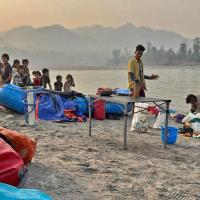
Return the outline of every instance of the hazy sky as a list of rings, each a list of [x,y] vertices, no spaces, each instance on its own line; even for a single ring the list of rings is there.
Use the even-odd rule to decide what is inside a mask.
[[[200,0],[0,0],[0,31],[6,30],[15,26],[26,25],[41,26],[55,24],[59,24],[63,25],[67,28],[71,28],[79,26],[88,26],[97,24],[107,26],[119,26],[130,22],[138,26],[145,26],[160,29],[165,29],[181,33],[186,36],[192,37],[196,36],[200,36]]]

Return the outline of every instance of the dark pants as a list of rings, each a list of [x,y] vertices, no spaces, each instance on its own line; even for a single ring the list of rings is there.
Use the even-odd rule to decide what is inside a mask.
[[[141,97],[145,97],[145,92],[142,88],[139,93],[140,98]],[[134,94],[134,90],[132,89],[130,89],[132,93],[133,94]]]

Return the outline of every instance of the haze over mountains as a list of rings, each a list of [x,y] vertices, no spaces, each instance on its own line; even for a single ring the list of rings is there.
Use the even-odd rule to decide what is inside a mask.
[[[186,41],[189,45],[192,40],[188,38],[185,38],[181,35],[176,33],[163,30],[156,30],[144,27],[137,27],[132,24],[126,24],[126,25],[116,28],[98,26],[84,27],[73,29],[67,29],[62,26],[57,25],[35,28],[31,26],[23,26],[14,28],[5,32],[0,33],[0,47],[1,53],[8,52],[12,58],[27,58],[31,60],[32,65],[44,66],[48,66],[48,67],[76,65],[83,66],[99,66],[104,65],[111,56],[113,49],[124,49],[126,48],[134,50],[135,46],[139,43],[144,44],[149,41],[155,46],[159,48],[162,44],[166,49],[171,48],[178,49],[181,42]]]

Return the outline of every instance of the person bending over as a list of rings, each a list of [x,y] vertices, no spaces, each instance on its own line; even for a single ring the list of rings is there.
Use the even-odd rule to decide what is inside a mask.
[[[200,113],[200,95],[189,94],[186,98],[186,102],[187,104],[191,104],[191,109],[189,110],[193,113]]]

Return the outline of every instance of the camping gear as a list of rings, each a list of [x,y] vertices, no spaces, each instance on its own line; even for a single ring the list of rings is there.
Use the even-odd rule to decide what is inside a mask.
[[[159,112],[159,109],[155,106],[148,106],[147,110],[150,114],[155,115],[157,116]]]
[[[185,115],[181,114],[177,114],[176,117],[176,123],[180,123],[181,125],[183,118],[184,120]]]
[[[24,89],[21,88],[17,86],[10,84],[6,84],[1,88],[0,89],[0,104],[4,106],[14,110],[22,114],[24,114],[25,110],[25,103],[24,105],[25,94]]]
[[[0,128],[0,137],[3,136],[4,136],[9,143],[18,154],[20,155],[24,162],[24,164],[28,164],[32,159],[35,153],[37,144],[36,141],[35,141],[27,136],[26,136],[21,133],[8,129],[1,127]]]
[[[166,113],[164,112],[159,112],[157,117],[156,120],[156,121],[153,127],[155,129],[161,129],[161,126],[164,126],[166,118]]]
[[[97,92],[96,94],[102,96],[110,96],[114,93],[113,92],[111,88],[99,88],[98,87]]]
[[[95,100],[94,103],[94,118],[97,120],[105,120],[105,101],[103,100]]]
[[[36,118],[42,115],[42,120],[53,120],[57,121],[59,117],[63,119],[64,113],[63,111],[61,115],[58,105],[55,109],[56,104],[57,105],[63,104],[58,100],[58,98],[52,97],[56,100],[53,100],[54,108],[49,107],[52,103],[52,101],[48,99],[51,98],[50,95],[54,96],[56,95],[60,97],[64,103],[68,104],[69,100],[74,102],[78,111],[83,114],[88,115],[88,99],[83,94],[73,91],[69,93],[50,90],[45,89],[40,87],[41,88],[29,89],[31,90],[24,89],[12,84],[5,84],[0,90],[0,104],[6,107],[14,110],[22,114],[26,114],[25,117],[27,122],[31,124],[35,124],[34,114],[35,114],[34,110],[36,109]],[[124,105],[119,103],[106,102],[106,114],[123,115]],[[41,110],[45,110],[47,117],[51,116],[50,119],[46,119],[43,113],[41,113]],[[128,111],[130,112],[132,108],[132,104],[129,104]],[[42,94],[46,94],[46,97],[38,97]],[[32,99],[32,95],[34,95],[34,106]],[[39,106],[40,103],[40,109],[36,108],[36,104]],[[27,100],[27,96],[31,95],[30,96],[30,100]],[[47,108],[51,108],[50,110]]]
[[[167,130],[168,129],[167,145],[168,144],[175,144],[177,139],[178,132],[178,128],[170,126],[168,126]],[[161,139],[164,144],[165,131],[165,127],[163,125],[161,128]]]
[[[0,183],[0,199],[5,200],[53,200],[53,198],[52,198],[46,194],[38,190],[34,189],[20,189],[6,184]]]
[[[94,98],[95,98],[111,102],[115,103],[119,103],[119,102],[124,105],[124,113],[123,134],[123,141],[124,149],[128,148],[127,147],[127,133],[128,115],[128,109],[127,109],[129,104],[144,103],[152,103],[152,101],[155,105],[158,101],[158,106],[165,104],[166,104],[166,113],[170,112],[169,111],[169,105],[171,101],[172,100],[166,99],[148,98],[149,97],[143,98],[144,97],[137,98],[133,98],[128,96],[123,98],[118,96],[106,97],[98,97],[95,95],[89,95],[89,104],[91,108],[93,104],[92,103]],[[91,119],[92,113],[92,109],[90,109],[89,112],[89,136],[92,136],[92,117]],[[165,124],[167,128],[168,125],[168,114],[166,114],[166,120]],[[168,147],[167,146],[167,140],[165,140],[164,144],[164,148]]]
[[[0,182],[9,184],[14,186],[18,186],[25,178],[27,173],[27,170],[22,159],[18,153],[5,141],[1,138],[0,139]],[[1,199],[5,199],[1,196],[0,194]]]
[[[105,106],[106,114],[110,114],[123,115],[125,106],[123,104],[110,102],[107,101]],[[128,110],[129,113],[132,109],[132,105],[133,104],[129,103],[127,108]]]
[[[119,96],[130,96],[131,94],[130,90],[125,88],[126,89],[122,88],[119,88],[115,89],[115,94]]]
[[[30,113],[32,109],[33,110],[33,106],[32,103],[29,105],[30,102],[27,101],[27,93],[30,93],[31,95],[31,92],[35,95],[36,92],[43,90],[44,89],[40,88],[25,89],[12,84],[6,84],[1,88],[0,89],[0,105],[1,105],[8,108],[13,110],[21,114],[24,114],[28,112],[28,109]],[[28,108],[29,107],[28,106],[32,107],[32,108]]]
[[[80,119],[80,117],[83,118],[82,121],[85,120],[85,117],[79,109],[79,107],[77,103],[71,99],[67,98],[64,97],[57,94],[51,94],[44,92],[43,91],[40,95],[38,92],[37,96],[36,105],[36,118],[42,120],[56,121],[58,122],[60,121],[65,122],[78,121],[73,117],[74,118],[70,118],[70,115],[67,116],[65,112],[65,110],[73,110],[75,115]]]
[[[131,131],[136,131],[139,130],[140,129],[142,130],[138,132],[143,132],[142,129],[143,125],[141,121],[141,115],[142,117],[141,112],[144,111],[146,108],[147,110],[148,104],[146,103],[135,103],[134,114],[132,120],[131,127]],[[138,128],[137,129],[137,130],[136,129],[136,124]],[[144,132],[146,132],[145,130]],[[140,127],[142,128],[139,128]]]

